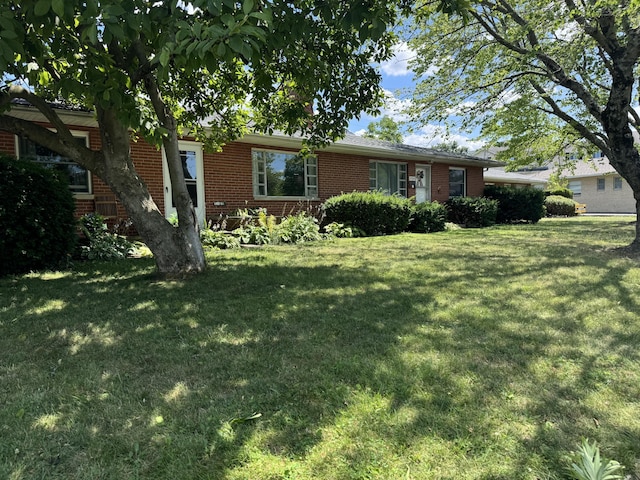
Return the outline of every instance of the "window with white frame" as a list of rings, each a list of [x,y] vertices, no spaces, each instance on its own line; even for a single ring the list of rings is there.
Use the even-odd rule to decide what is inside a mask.
[[[18,153],[18,157],[22,159],[32,160],[41,164],[48,168],[54,169],[59,171],[68,178],[70,189],[75,193],[91,193],[91,188],[90,175],[88,170],[70,159],[59,154],[29,139],[18,136],[17,139]],[[74,138],[82,145],[88,146],[88,136],[85,134],[74,134]]]
[[[370,190],[374,191],[379,190],[389,195],[396,194],[405,197],[407,196],[407,165],[403,163],[376,161],[370,161]]]
[[[613,180],[613,189],[616,190],[621,190],[622,188],[622,177],[616,176]]]
[[[594,153],[593,156],[594,159],[600,159],[604,157],[604,156],[602,151],[598,151]]]
[[[460,168],[453,168],[453,167],[449,169],[449,197],[461,197],[466,196],[466,169]]]
[[[606,185],[605,178],[598,178],[597,181],[597,191],[604,191]]]
[[[573,192],[574,196],[581,195],[581,189],[582,185],[580,180],[572,180],[574,181],[569,181],[568,186],[569,189]]]
[[[317,198],[318,192],[317,158],[313,156],[305,157],[296,153],[268,150],[256,150],[252,150],[254,196],[259,197],[284,197]]]

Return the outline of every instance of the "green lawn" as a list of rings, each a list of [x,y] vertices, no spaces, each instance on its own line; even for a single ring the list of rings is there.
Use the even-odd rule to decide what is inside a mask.
[[[209,253],[210,269],[204,275],[185,281],[159,281],[149,260],[79,264],[74,272],[36,274],[0,281],[0,479],[307,479],[565,479],[568,455],[586,437],[599,441],[604,455],[624,463],[627,473],[640,473],[640,262],[610,250],[632,241],[632,217],[580,218],[542,221],[538,224],[360,239],[347,239],[299,247],[285,246]]]

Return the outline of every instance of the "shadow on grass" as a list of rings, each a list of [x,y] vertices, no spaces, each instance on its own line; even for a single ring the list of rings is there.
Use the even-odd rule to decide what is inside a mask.
[[[562,455],[585,435],[604,441],[631,466],[640,435],[637,424],[623,425],[585,397],[609,388],[619,403],[637,401],[637,387],[609,385],[616,369],[638,367],[638,326],[625,321],[640,311],[637,296],[621,281],[628,271],[599,256],[570,255],[566,245],[559,245],[554,252],[524,264],[508,251],[487,254],[441,249],[435,257],[413,245],[400,247],[422,266],[409,275],[367,261],[340,268],[340,254],[320,265],[307,266],[282,249],[286,261],[275,261],[272,253],[221,255],[206,275],[186,281],[158,282],[145,262],[88,267],[76,274],[26,277],[2,282],[1,347],[6,354],[0,372],[3,407],[0,422],[9,441],[0,446],[0,474],[13,478],[226,478],[259,458],[279,459],[280,463],[308,461],[311,472],[331,462],[334,478],[384,478],[376,451],[404,452],[429,439],[457,459],[510,458],[506,464],[485,466],[480,478],[527,478],[526,469],[537,468],[541,476],[562,464]],[[573,267],[594,273],[588,281],[557,285],[554,301],[537,311],[526,282],[549,274],[568,278]],[[611,321],[596,325],[587,324],[589,316],[575,311],[600,296],[619,306],[622,324]],[[343,439],[332,440],[326,430],[338,428]],[[448,454],[435,452],[432,462],[445,461]],[[246,478],[285,478],[264,473]],[[321,444],[325,453],[313,456]],[[431,460],[421,457],[422,468]]]

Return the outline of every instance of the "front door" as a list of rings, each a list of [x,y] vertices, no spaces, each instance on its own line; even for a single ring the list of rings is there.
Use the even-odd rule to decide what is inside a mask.
[[[431,201],[431,167],[427,165],[416,165],[416,194],[415,192],[416,203],[422,203],[426,202]]]
[[[180,155],[186,184],[194,206],[199,224],[202,226],[205,220],[205,206],[204,191],[203,168],[203,157],[201,144],[195,142],[179,141]],[[163,150],[164,195],[165,205],[165,216],[168,218],[177,213],[173,202],[171,185],[166,158]]]

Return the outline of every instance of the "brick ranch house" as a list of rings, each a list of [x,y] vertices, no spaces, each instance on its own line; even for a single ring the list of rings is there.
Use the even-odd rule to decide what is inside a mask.
[[[349,134],[342,140],[316,152],[312,158],[302,159],[297,154],[301,146],[301,139],[291,136],[250,134],[226,145],[220,153],[203,152],[202,145],[186,137],[180,143],[186,180],[200,221],[234,213],[238,209],[264,207],[270,214],[279,215],[302,209],[317,207],[329,197],[346,192],[379,189],[409,197],[415,196],[417,202],[434,201],[443,202],[453,196],[481,196],[484,188],[483,168],[504,165],[493,160],[368,139]],[[68,173],[76,202],[77,216],[96,211],[118,218],[127,218],[123,207],[119,205],[107,185],[80,166],[28,140],[0,130],[0,152],[47,163]],[[137,170],[146,183],[155,201],[168,218],[173,213],[170,184],[164,163],[162,150],[140,140],[131,144],[131,154]],[[62,110],[58,113],[79,140],[93,149],[100,149],[100,136],[93,116],[86,112]],[[44,122],[44,118],[34,107],[16,104],[9,114],[32,121]]]

